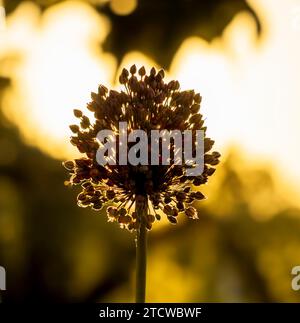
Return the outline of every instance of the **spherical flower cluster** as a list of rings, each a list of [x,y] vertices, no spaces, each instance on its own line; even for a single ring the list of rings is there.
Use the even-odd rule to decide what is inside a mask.
[[[144,66],[138,70],[134,64],[128,72],[125,68],[119,77],[119,81],[125,89],[121,91],[108,90],[105,86],[100,85],[97,93],[91,93],[91,101],[87,105],[87,109],[94,113],[94,123],[79,110],[74,110],[74,116],[80,120],[80,125],[70,125],[72,133],[71,142],[85,157],[64,162],[64,166],[70,173],[69,185],[80,185],[82,189],[77,198],[79,206],[84,207],[90,206],[95,210],[101,210],[105,205],[109,221],[118,222],[121,226],[131,231],[139,228],[141,219],[133,207],[139,199],[146,201],[147,214],[145,216],[146,226],[150,230],[154,222],[164,216],[173,224],[177,223],[178,213],[184,213],[188,218],[197,219],[198,215],[196,210],[191,204],[196,200],[203,200],[204,196],[196,187],[205,184],[210,176],[215,172],[214,166],[218,164],[220,153],[211,151],[214,141],[204,136],[204,170],[199,176],[187,177],[185,171],[188,166],[171,163],[167,165],[106,165],[102,166],[97,163],[96,154],[99,147],[97,135],[100,130],[107,129],[114,131],[118,137],[118,126],[120,121],[127,122],[129,130],[141,129],[148,133],[152,130],[192,130],[193,134],[199,129],[206,133],[203,117],[200,112],[201,95],[192,91],[181,91],[179,81],[164,82],[164,70],[157,71],[153,67],[147,76]]]

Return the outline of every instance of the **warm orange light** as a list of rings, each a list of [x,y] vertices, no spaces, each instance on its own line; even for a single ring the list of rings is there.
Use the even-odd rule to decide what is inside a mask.
[[[292,181],[299,181],[300,177],[299,161],[300,157],[300,130],[299,126],[300,114],[300,96],[298,87],[300,80],[300,54],[299,31],[297,27],[299,2],[294,0],[282,1],[267,0],[261,1],[253,0],[249,2],[259,14],[266,32],[258,46],[256,42],[254,21],[247,13],[240,13],[225,30],[222,36],[210,43],[198,38],[189,38],[184,42],[174,58],[168,73],[170,77],[179,79],[183,88],[194,88],[200,91],[203,97],[202,109],[207,117],[206,123],[210,134],[222,150],[232,143],[242,146],[253,162],[265,160],[269,160],[277,167],[277,171]],[[113,56],[103,53],[99,46],[109,31],[109,22],[90,6],[82,2],[68,1],[50,8],[42,15],[34,4],[28,3],[22,4],[14,14],[7,19],[7,27],[4,36],[0,38],[0,56],[19,49],[23,54],[22,60],[13,75],[14,90],[7,93],[5,103],[6,114],[18,124],[27,141],[38,146],[45,151],[59,158],[68,158],[73,152],[67,138],[70,134],[67,126],[73,122],[72,109],[85,106],[91,91],[96,89],[99,83],[108,84],[111,88],[116,72],[116,62]],[[155,64],[148,57],[133,51],[125,57],[121,65],[142,64],[148,67]]]
[[[116,14],[119,15],[128,15],[130,14],[136,9],[138,2],[137,0],[111,0],[110,3],[111,10]]]

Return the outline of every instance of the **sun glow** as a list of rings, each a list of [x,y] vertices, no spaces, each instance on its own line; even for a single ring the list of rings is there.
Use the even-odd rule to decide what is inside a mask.
[[[300,102],[299,86],[300,78],[300,49],[297,11],[298,1],[251,0],[251,4],[258,13],[263,23],[265,33],[260,43],[256,41],[254,20],[246,13],[238,14],[221,36],[210,43],[198,38],[187,38],[176,54],[166,77],[180,80],[182,88],[194,88],[200,91],[203,97],[202,109],[207,118],[208,134],[213,137],[221,150],[233,143],[240,147],[256,160],[272,160],[280,171],[300,180],[299,160],[300,154],[299,106]],[[68,1],[61,4],[53,6],[42,15],[34,4],[28,3],[22,4],[7,20],[5,35],[0,40],[0,57],[8,52],[21,51],[22,57],[13,76],[14,88],[7,93],[5,100],[5,113],[18,124],[26,141],[39,147],[57,158],[67,158],[74,155],[67,138],[70,134],[68,125],[74,122],[72,108],[83,108],[88,100],[90,91],[95,90],[100,82],[112,88],[116,74],[116,61],[113,56],[102,52],[100,46],[110,29],[109,21],[84,2]],[[127,66],[133,63],[149,67],[156,64],[141,53],[133,52],[126,55],[121,65]]]
[[[13,43],[17,48],[22,50],[24,55],[17,71],[15,88],[7,96],[7,105],[6,110],[12,119],[17,121],[27,141],[32,144],[36,144],[42,149],[51,154],[59,157],[71,154],[70,145],[64,144],[70,134],[67,126],[74,121],[72,111],[76,107],[84,107],[90,96],[90,92],[96,89],[99,81],[107,84],[111,82],[111,75],[110,71],[115,69],[116,65],[113,56],[101,52],[97,43],[103,41],[109,29],[109,23],[104,17],[100,16],[90,7],[78,2],[68,2],[48,9],[42,17],[37,8],[31,4],[23,4],[8,22],[10,29],[7,36],[8,40],[15,38]],[[17,119],[21,110],[24,117],[21,122]],[[22,44],[24,38],[31,45]]]

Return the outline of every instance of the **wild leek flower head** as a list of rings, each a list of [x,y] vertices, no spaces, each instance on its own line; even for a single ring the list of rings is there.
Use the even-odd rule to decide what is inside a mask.
[[[154,222],[164,216],[173,224],[177,223],[177,216],[183,212],[188,218],[197,219],[198,215],[196,210],[191,204],[196,200],[201,200],[206,197],[196,188],[207,182],[209,177],[215,172],[215,167],[219,162],[220,153],[211,151],[214,143],[212,139],[206,137],[206,129],[202,115],[200,111],[201,95],[192,90],[186,91],[181,91],[179,81],[164,82],[164,70],[157,71],[153,67],[148,75],[142,66],[138,71],[134,64],[129,71],[124,68],[118,79],[123,88],[121,91],[109,90],[104,86],[100,85],[97,93],[91,93],[91,101],[87,105],[87,109],[95,115],[93,122],[79,110],[74,110],[74,116],[80,120],[80,125],[70,125],[72,133],[71,142],[85,156],[81,158],[64,162],[64,166],[70,173],[69,185],[80,185],[82,190],[77,197],[78,205],[82,207],[91,207],[95,210],[101,210],[105,205],[109,221],[118,222],[120,226],[131,231],[138,229],[141,221],[134,208],[135,203],[140,199],[146,201],[148,211],[145,219],[147,227],[150,230]],[[204,165],[203,172],[195,176],[186,176],[187,165],[174,163],[174,143],[170,143],[170,165],[149,165],[113,164],[99,165],[96,157],[100,144],[97,135],[101,129],[111,130],[115,133],[117,143],[119,139],[119,122],[126,122],[128,126],[128,133],[136,129],[144,130],[147,134],[152,130],[181,130],[179,131],[191,130],[195,141],[195,134],[197,130],[202,130],[204,134]],[[149,142],[149,156],[151,153],[151,147]],[[117,148],[116,157],[120,153]]]

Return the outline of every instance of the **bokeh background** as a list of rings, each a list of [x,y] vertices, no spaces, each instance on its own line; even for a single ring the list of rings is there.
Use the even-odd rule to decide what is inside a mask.
[[[215,139],[217,148],[222,154],[222,161],[212,179],[204,190],[209,199],[197,204],[201,218],[197,222],[181,218],[177,227],[164,222],[154,227],[149,236],[148,277],[147,300],[154,302],[241,302],[300,301],[300,293],[291,289],[291,269],[300,262],[300,0],[212,0],[208,1],[186,0],[96,0],[74,1],[38,0],[34,1],[8,0],[0,2],[0,264],[7,270],[7,290],[1,293],[2,301],[109,302],[134,301],[135,236],[107,222],[104,213],[76,207],[76,189],[69,190],[63,185],[68,176],[60,164],[62,160],[75,157],[77,153],[69,143],[69,124],[74,123],[73,108],[83,108],[99,83],[112,87],[116,86],[116,76],[122,67],[133,64],[166,68],[167,78],[179,79],[182,89],[195,89],[203,95],[202,109],[208,128],[208,135]]]

